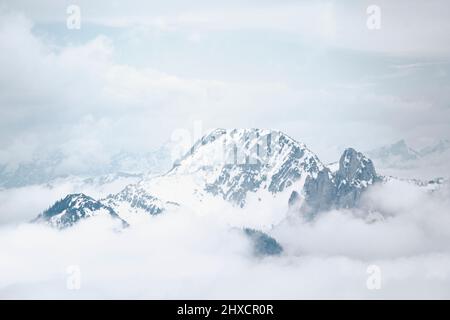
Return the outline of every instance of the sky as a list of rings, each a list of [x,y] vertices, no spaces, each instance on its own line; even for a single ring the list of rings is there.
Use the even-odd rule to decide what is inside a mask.
[[[169,140],[173,133],[181,129],[191,132],[200,123],[204,131],[216,127],[231,128],[254,127],[280,130],[305,143],[324,161],[335,161],[345,147],[351,146],[364,151],[402,139],[417,147],[450,137],[449,77],[450,65],[450,26],[448,1],[270,1],[94,1],[2,1],[0,6],[0,163],[17,163],[28,160],[35,154],[59,150],[79,163],[104,163],[117,151],[141,152],[154,149]],[[68,6],[74,4],[80,9],[80,29],[67,28]],[[374,3],[379,10],[379,29],[370,29],[367,21],[374,15],[370,8]]]

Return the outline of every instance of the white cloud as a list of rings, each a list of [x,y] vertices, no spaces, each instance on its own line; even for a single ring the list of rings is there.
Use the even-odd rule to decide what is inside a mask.
[[[373,223],[366,223],[357,212],[345,211],[324,213],[313,223],[291,218],[271,231],[286,249],[281,257],[256,259],[251,256],[250,244],[240,233],[232,229],[211,209],[211,215],[198,215],[185,209],[170,212],[154,217],[142,216],[136,224],[121,232],[112,231],[116,226],[112,221],[93,218],[65,231],[58,231],[38,225],[5,226],[0,229],[0,243],[9,243],[0,250],[0,295],[4,298],[200,298],[208,299],[221,298],[246,299],[303,298],[449,298],[450,242],[450,204],[445,192],[429,195],[417,188],[401,183],[394,183],[373,190],[366,200],[373,210],[382,210],[391,214],[386,220]],[[366,286],[368,265],[380,266],[382,281],[380,290],[369,290]],[[66,268],[72,265],[79,266],[81,271],[81,290],[68,290]]]
[[[381,10],[381,29],[377,31],[368,31],[366,24],[368,17],[366,10],[369,6],[375,4],[370,1],[281,1],[228,1],[220,4],[199,0],[187,4],[182,1],[170,1],[160,2],[136,0],[123,4],[106,1],[78,1],[79,6],[82,10],[83,21],[116,28],[139,27],[145,26],[164,32],[171,32],[183,29],[195,32],[211,32],[227,30],[263,30],[289,32],[296,36],[330,45],[359,50],[400,54],[446,55],[450,50],[447,40],[449,36],[449,23],[447,17],[448,2],[444,0],[416,1],[402,0],[398,1],[380,0],[375,3]],[[65,5],[51,1],[42,1],[35,3],[25,0],[20,0],[3,6],[25,12],[38,21],[47,22],[63,22],[66,17]]]

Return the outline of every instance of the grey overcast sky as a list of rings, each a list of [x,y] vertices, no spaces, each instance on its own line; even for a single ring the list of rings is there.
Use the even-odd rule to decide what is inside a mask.
[[[16,163],[30,158],[33,153],[60,149],[68,155],[81,153],[90,161],[103,161],[118,150],[135,151],[151,150],[169,139],[173,131],[182,128],[192,130],[195,122],[201,121],[205,130],[214,127],[258,127],[279,129],[304,142],[326,161],[332,161],[343,147],[351,146],[365,150],[404,138],[414,146],[421,146],[442,138],[450,138],[450,2],[444,0],[334,1],[195,1],[49,1],[2,1],[0,8],[0,163]],[[81,13],[81,29],[67,29],[67,7],[72,4],[78,5]],[[372,30],[367,27],[367,8],[373,3],[380,8],[380,29]]]

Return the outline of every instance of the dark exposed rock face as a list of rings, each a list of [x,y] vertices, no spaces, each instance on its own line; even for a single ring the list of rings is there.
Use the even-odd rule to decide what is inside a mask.
[[[351,148],[345,150],[339,161],[339,169],[333,174],[327,167],[318,173],[317,177],[308,177],[305,182],[303,193],[305,200],[305,205],[303,208],[307,213],[312,214],[336,208],[351,208],[357,206],[361,196],[364,191],[380,179],[377,175],[374,167],[372,161],[353,149]]]
[[[362,154],[350,148],[345,151],[340,160],[339,169],[336,173],[336,177],[338,208],[348,208],[353,207],[357,204],[362,192],[366,190],[372,184],[379,180],[372,162],[371,160],[367,158]]]
[[[244,228],[244,233],[252,242],[255,256],[266,256],[277,255],[281,254],[283,250],[280,244],[276,240],[265,233],[260,231],[248,228]]]
[[[303,192],[305,199],[305,205],[307,205],[302,207],[309,213],[314,213],[322,211],[329,210],[336,198],[337,189],[335,183],[334,178],[332,174],[328,169],[324,169],[318,174],[316,178],[310,178],[305,181]]]
[[[288,204],[289,208],[293,208],[300,202],[301,198],[300,194],[296,191],[293,191],[290,196],[289,201],[288,199]]]
[[[261,178],[261,165],[257,164],[243,164],[245,165],[228,166],[224,166],[221,171],[221,173],[214,182],[205,186],[206,191],[215,195],[220,195],[225,200],[229,201],[242,207],[245,205],[247,193],[250,192],[255,192],[260,188],[263,181]]]

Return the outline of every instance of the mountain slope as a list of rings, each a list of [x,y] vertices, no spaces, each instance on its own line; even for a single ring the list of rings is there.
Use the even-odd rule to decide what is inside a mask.
[[[122,217],[128,220],[131,214],[137,214],[141,213],[145,214],[156,215],[161,213],[168,208],[179,207],[177,203],[168,201],[164,201],[146,192],[136,184],[128,186],[118,193],[114,195],[111,195],[104,199],[100,200],[103,204],[114,209],[115,211],[120,213]]]
[[[303,144],[297,142],[286,135],[278,131],[258,129],[236,129],[228,131],[224,129],[217,129],[200,139],[183,158],[179,160],[174,168],[168,175],[176,175],[193,174],[205,177],[203,189],[214,196],[218,196],[241,207],[245,206],[248,195],[263,190],[275,195],[281,192],[309,176],[314,176],[325,167],[318,158]]]

